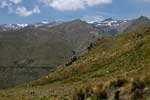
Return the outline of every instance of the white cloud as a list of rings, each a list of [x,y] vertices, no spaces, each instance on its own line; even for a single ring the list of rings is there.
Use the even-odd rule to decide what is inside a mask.
[[[12,5],[6,1],[2,1],[0,4],[0,8],[10,7],[8,6]]]
[[[41,13],[40,12],[40,10],[38,6],[37,6],[31,10],[26,9],[28,8],[22,7],[17,7],[16,11],[14,12],[20,16],[25,16],[23,17],[29,16],[33,14]]]
[[[8,0],[11,2],[15,4],[18,4],[22,2],[22,0]]]
[[[38,6],[35,6],[35,7],[32,12],[35,13],[40,13],[40,10]]]
[[[42,2],[47,5],[51,7],[56,9],[64,11],[62,10],[73,10],[84,9],[85,7],[98,5],[103,4],[108,4],[112,2],[112,0],[40,0],[38,1]]]
[[[6,1],[1,1],[0,4],[0,8],[7,8],[9,13],[12,13],[13,11],[12,4],[10,2]]]
[[[81,9],[85,9],[87,7],[91,7],[97,5],[105,4],[109,4],[113,1],[111,0],[35,0],[36,2],[39,1],[39,2],[44,4],[55,9],[62,11],[75,11]],[[19,15],[20,16],[31,16],[29,15],[40,13],[40,10],[38,6],[36,6],[32,9],[24,7],[22,4],[23,4],[23,0],[0,0],[0,8],[7,8],[9,13],[15,13]]]
[[[113,1],[111,0],[84,0],[86,1],[88,6],[92,6],[100,4],[104,4],[111,3]]]
[[[0,3],[0,8],[3,9],[4,9],[4,8],[8,10],[8,13],[14,13],[20,16],[25,16],[23,17],[29,16],[33,14],[36,14],[40,13],[40,10],[38,6],[36,6],[32,9],[27,8],[23,6],[20,6],[23,0],[1,0]]]
[[[48,5],[59,10],[72,10],[83,9],[84,7],[83,1],[82,3],[81,0],[64,0],[66,1],[62,0],[56,0],[54,1]]]

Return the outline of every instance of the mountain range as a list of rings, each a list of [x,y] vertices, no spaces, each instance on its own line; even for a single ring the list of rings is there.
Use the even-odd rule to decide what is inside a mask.
[[[137,27],[140,27],[149,26],[149,19],[147,17],[143,16],[139,17],[138,19],[128,20],[127,19],[117,20],[110,18],[105,19],[105,20],[96,21],[92,21],[88,22],[87,20],[87,23],[92,25],[97,28],[104,31],[104,33],[110,34],[113,35],[124,32],[128,30],[131,31],[129,30],[133,30],[129,28],[130,26],[134,26],[136,27],[133,27],[133,29]],[[17,30],[27,28],[27,29],[31,28],[46,27],[51,27],[59,25],[66,22],[61,21],[58,21],[44,22],[45,21],[37,23],[31,24],[6,24],[0,25],[0,31],[4,31]]]
[[[13,93],[10,93],[12,90],[0,91],[0,99],[2,98],[8,100],[12,98],[16,100],[16,94],[19,99],[20,100],[22,94],[23,97],[32,98],[39,100],[47,100],[53,97],[57,97],[61,100],[58,96],[67,98],[72,96],[69,91],[74,92],[72,90],[83,83],[84,85],[87,83],[95,80],[95,82],[99,81],[109,81],[109,79],[113,77],[117,78],[118,75],[123,75],[120,73],[129,74],[131,78],[135,77],[134,74],[138,76],[139,73],[144,76],[146,71],[149,70],[149,44],[150,20],[146,17],[142,16],[138,18],[131,20],[115,20],[111,18],[105,20],[92,23],[88,23],[79,19],[67,22],[58,22],[51,24],[46,22],[34,24],[34,26],[25,24],[19,25],[20,28],[16,28],[0,31],[0,88],[8,88],[13,87],[17,85],[25,84],[21,86],[13,89]],[[83,87],[83,91],[82,95],[88,95],[86,91],[85,87]],[[80,95],[80,91],[76,91],[75,95]],[[89,99],[87,98],[85,96],[83,100]],[[89,95],[97,95],[93,93]],[[7,97],[11,94],[11,98]],[[42,92],[42,95],[37,95]],[[137,73],[133,71],[138,70]],[[32,81],[31,84],[27,82]],[[20,89],[19,92],[15,90]],[[145,87],[149,87],[146,84]],[[52,91],[56,91],[53,94]],[[88,97],[92,99],[92,96]],[[111,92],[114,93],[113,89]],[[110,77],[108,79],[107,75]],[[124,79],[127,81],[129,79]],[[130,80],[128,84],[130,85]],[[53,89],[46,90],[50,88]]]
[[[150,100],[149,94],[150,88],[150,56],[150,26],[140,28],[127,32],[111,37],[105,37],[97,39],[94,43],[94,46],[90,46],[87,48],[87,52],[81,55],[68,66],[62,64],[58,67],[52,72],[47,75],[42,77],[37,80],[32,81],[28,83],[25,83],[14,88],[2,90],[0,90],[0,100]],[[80,20],[77,20],[64,24],[68,26],[76,25],[73,23],[81,23]],[[70,26],[69,29],[74,30]],[[65,28],[61,26],[63,29]],[[85,23],[83,22],[85,26]],[[131,26],[134,27],[136,26]]]

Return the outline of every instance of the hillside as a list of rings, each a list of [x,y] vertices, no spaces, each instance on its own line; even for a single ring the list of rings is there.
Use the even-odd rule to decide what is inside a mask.
[[[149,90],[150,92],[150,72],[149,74],[150,68],[150,28],[143,28],[141,29],[116,36],[117,37],[99,39],[96,43],[94,48],[89,48],[89,52],[79,57],[78,61],[73,62],[73,64],[67,67],[65,66],[61,66],[52,73],[40,79],[18,87],[6,90],[0,90],[0,100],[99,100],[103,99],[116,100],[150,100]]]
[[[100,35],[102,32],[94,28],[90,25],[80,20],[74,20],[74,21],[63,23],[63,24],[52,27],[44,27],[32,28],[34,29],[27,28],[19,30],[12,31],[0,32],[0,82],[0,88],[3,88],[26,82],[28,81],[37,79],[42,76],[47,75],[50,70],[56,66],[63,64],[69,60],[70,60],[73,54],[74,55],[75,52],[77,56],[85,50],[88,46],[91,43],[101,36]]]

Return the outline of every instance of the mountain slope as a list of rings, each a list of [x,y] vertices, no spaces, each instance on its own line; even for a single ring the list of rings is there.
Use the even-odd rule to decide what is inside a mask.
[[[150,67],[150,28],[142,28],[144,29],[137,30],[126,34],[122,34],[113,38],[106,38],[98,40],[95,47],[90,50],[89,52],[82,56],[75,62],[71,65],[67,67],[66,66],[62,66],[57,69],[52,73],[36,81],[31,82],[31,83],[8,90],[0,90],[0,99],[3,100],[5,99],[10,100],[21,100],[19,99],[28,100],[28,99],[35,100],[53,100],[57,99],[62,100],[71,100],[75,88],[79,88],[81,86],[83,89],[83,91],[75,93],[75,97],[84,98],[80,100],[99,100],[101,97],[98,99],[94,96],[101,96],[101,94],[95,94],[98,93],[101,86],[97,84],[107,84],[107,82],[111,85],[105,90],[109,90],[111,92],[106,91],[106,95],[103,95],[103,97],[111,98],[111,94],[109,95],[110,92],[115,93],[115,98],[118,98],[118,94],[121,97],[132,97],[132,93],[134,97],[139,95],[135,93],[139,93],[143,96],[138,99],[142,100],[149,100],[149,96],[146,91],[150,91],[150,80],[149,75]],[[134,79],[131,83],[128,79],[139,77],[144,77],[148,75],[147,79],[142,82]],[[118,85],[117,81],[110,81],[119,78],[117,77],[126,78],[124,79],[118,82],[123,84],[127,81],[127,85]],[[93,93],[87,90],[92,87],[96,92]],[[122,92],[124,90],[124,94],[120,95],[120,93],[116,92],[117,90]],[[137,99],[131,98],[128,100],[137,100]],[[88,83],[90,87],[85,87]],[[74,98],[74,100],[79,100],[81,99]],[[130,83],[132,84],[130,88]],[[142,93],[139,91],[143,91]]]
[[[146,27],[150,27],[150,19],[144,16],[142,16],[136,19],[132,20],[131,21],[129,25],[128,23],[128,27],[123,31],[126,32],[133,31],[137,29]]]
[[[100,34],[101,34],[100,31],[87,24],[86,23],[79,20],[74,20],[76,21],[69,22],[50,28],[40,27],[42,28],[27,29],[17,30],[19,31],[1,32],[0,35],[0,39],[1,39],[0,43],[1,48],[2,48],[0,52],[0,65],[2,66],[6,66],[25,65],[42,66],[44,65],[53,66],[55,65],[55,61],[51,62],[52,58],[55,60],[54,57],[58,59],[66,59],[69,54],[71,55],[72,51],[74,51],[78,53],[83,51],[87,46],[98,38],[99,38]],[[29,60],[33,60],[33,62],[28,64]]]
[[[57,66],[66,62],[72,57],[73,53],[74,52],[75,52],[77,56],[87,48],[89,44],[99,38],[101,33],[100,31],[94,28],[90,25],[80,20],[74,20],[76,21],[67,22],[60,25],[49,28],[47,27],[41,27],[30,29],[27,28],[19,30],[14,31],[0,32],[0,71],[1,73],[0,78],[2,82],[0,83],[0,87],[4,87],[13,86],[16,84],[22,83],[30,80],[34,80],[44,75],[48,74],[49,70],[53,67]],[[4,73],[6,77],[3,77]]]

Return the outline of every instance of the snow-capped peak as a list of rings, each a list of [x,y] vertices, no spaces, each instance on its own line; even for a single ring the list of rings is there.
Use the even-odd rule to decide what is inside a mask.
[[[40,23],[44,24],[48,24],[50,22],[48,22],[47,22],[44,21]]]
[[[114,27],[119,26],[123,23],[125,23],[129,21],[127,19],[121,20],[115,20],[111,18],[107,18],[107,19],[100,21],[94,22],[92,23],[92,20],[90,24],[94,24],[96,27],[109,27],[113,26]]]
[[[23,28],[28,26],[28,24],[17,24],[18,27],[22,27]]]

